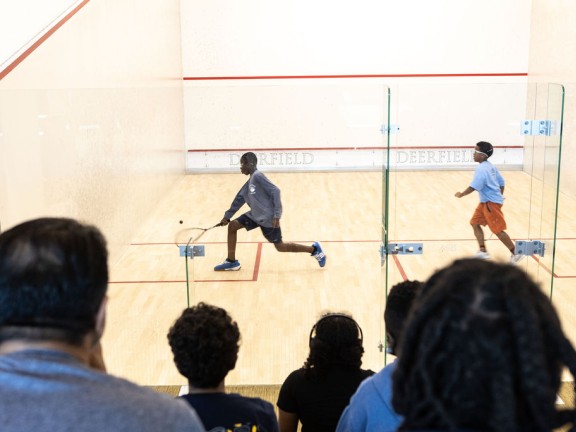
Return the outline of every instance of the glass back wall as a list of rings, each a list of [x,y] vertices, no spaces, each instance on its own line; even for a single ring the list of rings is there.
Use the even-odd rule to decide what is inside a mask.
[[[553,265],[561,131],[563,106],[561,89],[552,85],[508,84],[427,84],[391,88],[392,96],[391,122],[397,125],[397,133],[390,132],[390,140],[387,179],[389,194],[385,217],[388,228],[387,259],[392,262],[386,265],[388,288],[401,280],[410,279],[424,280],[436,270],[456,259],[475,256],[480,247],[469,221],[479,201],[476,191],[459,199],[455,192],[463,192],[470,184],[477,164],[473,159],[473,150],[478,141],[489,141],[495,149],[489,161],[499,169],[506,181],[503,210],[507,224],[506,231],[516,245],[516,251],[526,255],[518,265],[523,266],[549,293],[553,284]],[[510,251],[488,227],[484,227],[484,241],[491,259],[502,262],[510,261]]]
[[[323,313],[342,312],[351,314],[363,329],[365,353],[362,367],[378,370],[383,363],[383,286],[379,251],[382,226],[382,149],[386,146],[389,88],[377,81],[358,83],[345,80],[328,84],[291,82],[277,85],[213,86],[187,87],[184,94],[194,103],[194,109],[186,113],[188,160],[188,171],[197,182],[197,187],[211,190],[213,184],[219,185],[213,196],[220,204],[204,204],[198,211],[205,214],[213,206],[210,222],[220,218],[247,179],[240,171],[240,156],[249,150],[257,154],[259,170],[281,189],[282,209],[281,225],[283,240],[308,246],[319,240],[328,258],[324,269],[307,253],[279,253],[263,236],[259,229],[237,232],[236,257],[243,267],[237,272],[214,272],[213,267],[227,258],[226,228],[212,230],[204,237],[205,255],[194,259],[188,270],[191,302],[205,301],[222,306],[238,321],[243,341],[237,366],[227,379],[227,384],[279,384],[294,370],[302,366],[308,355],[310,330]],[[244,206],[235,217],[249,210]],[[198,225],[209,223],[198,219]]]

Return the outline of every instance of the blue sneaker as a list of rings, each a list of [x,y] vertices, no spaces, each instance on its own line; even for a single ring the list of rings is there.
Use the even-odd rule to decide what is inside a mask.
[[[324,267],[326,263],[326,255],[325,255],[319,242],[314,242],[313,245],[316,249],[314,253],[312,255],[318,262],[319,263],[320,267]]]
[[[241,266],[240,262],[237,260],[231,262],[227,260],[224,261],[224,262],[214,267],[214,271],[236,271],[240,270]]]

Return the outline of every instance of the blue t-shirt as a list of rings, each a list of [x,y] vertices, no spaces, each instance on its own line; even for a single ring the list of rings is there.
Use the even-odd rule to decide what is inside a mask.
[[[228,394],[224,393],[203,393],[199,394],[191,394],[183,395],[181,398],[185,400],[194,408],[201,420],[205,428],[208,432],[213,431],[234,430],[235,425],[240,430],[252,430],[252,426],[257,426],[257,432],[278,432],[279,428],[274,408],[272,404],[259,398],[251,397],[246,397],[239,394],[232,393]]]
[[[352,397],[349,404],[342,414],[337,427],[336,432],[395,432],[402,421],[402,417],[394,411],[391,401],[392,399],[392,374],[396,367],[396,360],[388,365],[378,373],[365,379],[360,385],[356,392]]]
[[[501,191],[501,187],[504,187],[505,183],[504,179],[496,167],[488,161],[485,161],[478,164],[478,166],[475,171],[475,174],[470,186],[478,192],[481,203],[490,202],[500,204],[504,204],[504,198]]]

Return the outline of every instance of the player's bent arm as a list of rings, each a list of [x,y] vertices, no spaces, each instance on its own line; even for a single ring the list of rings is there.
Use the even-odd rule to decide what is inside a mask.
[[[224,214],[223,218],[229,221],[240,208],[246,203],[245,198],[248,188],[248,182],[246,182],[237,194],[232,202],[230,207]]]
[[[464,196],[468,195],[471,193],[475,191],[475,189],[469,186],[469,187],[462,192],[457,192],[455,193],[455,197],[460,198]]]

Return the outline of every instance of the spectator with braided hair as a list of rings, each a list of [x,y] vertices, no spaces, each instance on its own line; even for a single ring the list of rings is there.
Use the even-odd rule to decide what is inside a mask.
[[[573,376],[576,372],[576,352],[564,334],[557,314],[550,300],[524,271],[514,266],[475,259],[466,259],[457,261],[435,273],[425,284],[413,307],[401,341],[398,363],[393,379],[393,406],[404,418],[399,431],[435,430],[440,431],[457,431],[466,430],[503,432],[550,431],[574,420],[574,411],[557,411],[555,405],[556,395],[560,385],[563,366],[568,366]]]
[[[363,350],[362,329],[350,315],[339,313],[329,313],[323,315],[312,328],[309,339],[310,351],[304,367],[293,372],[287,377],[280,390],[277,405],[279,409],[280,432],[297,432],[299,421],[302,425],[302,432],[334,432],[342,412],[349,402],[350,398],[364,379],[374,374],[374,371],[361,369]]]

